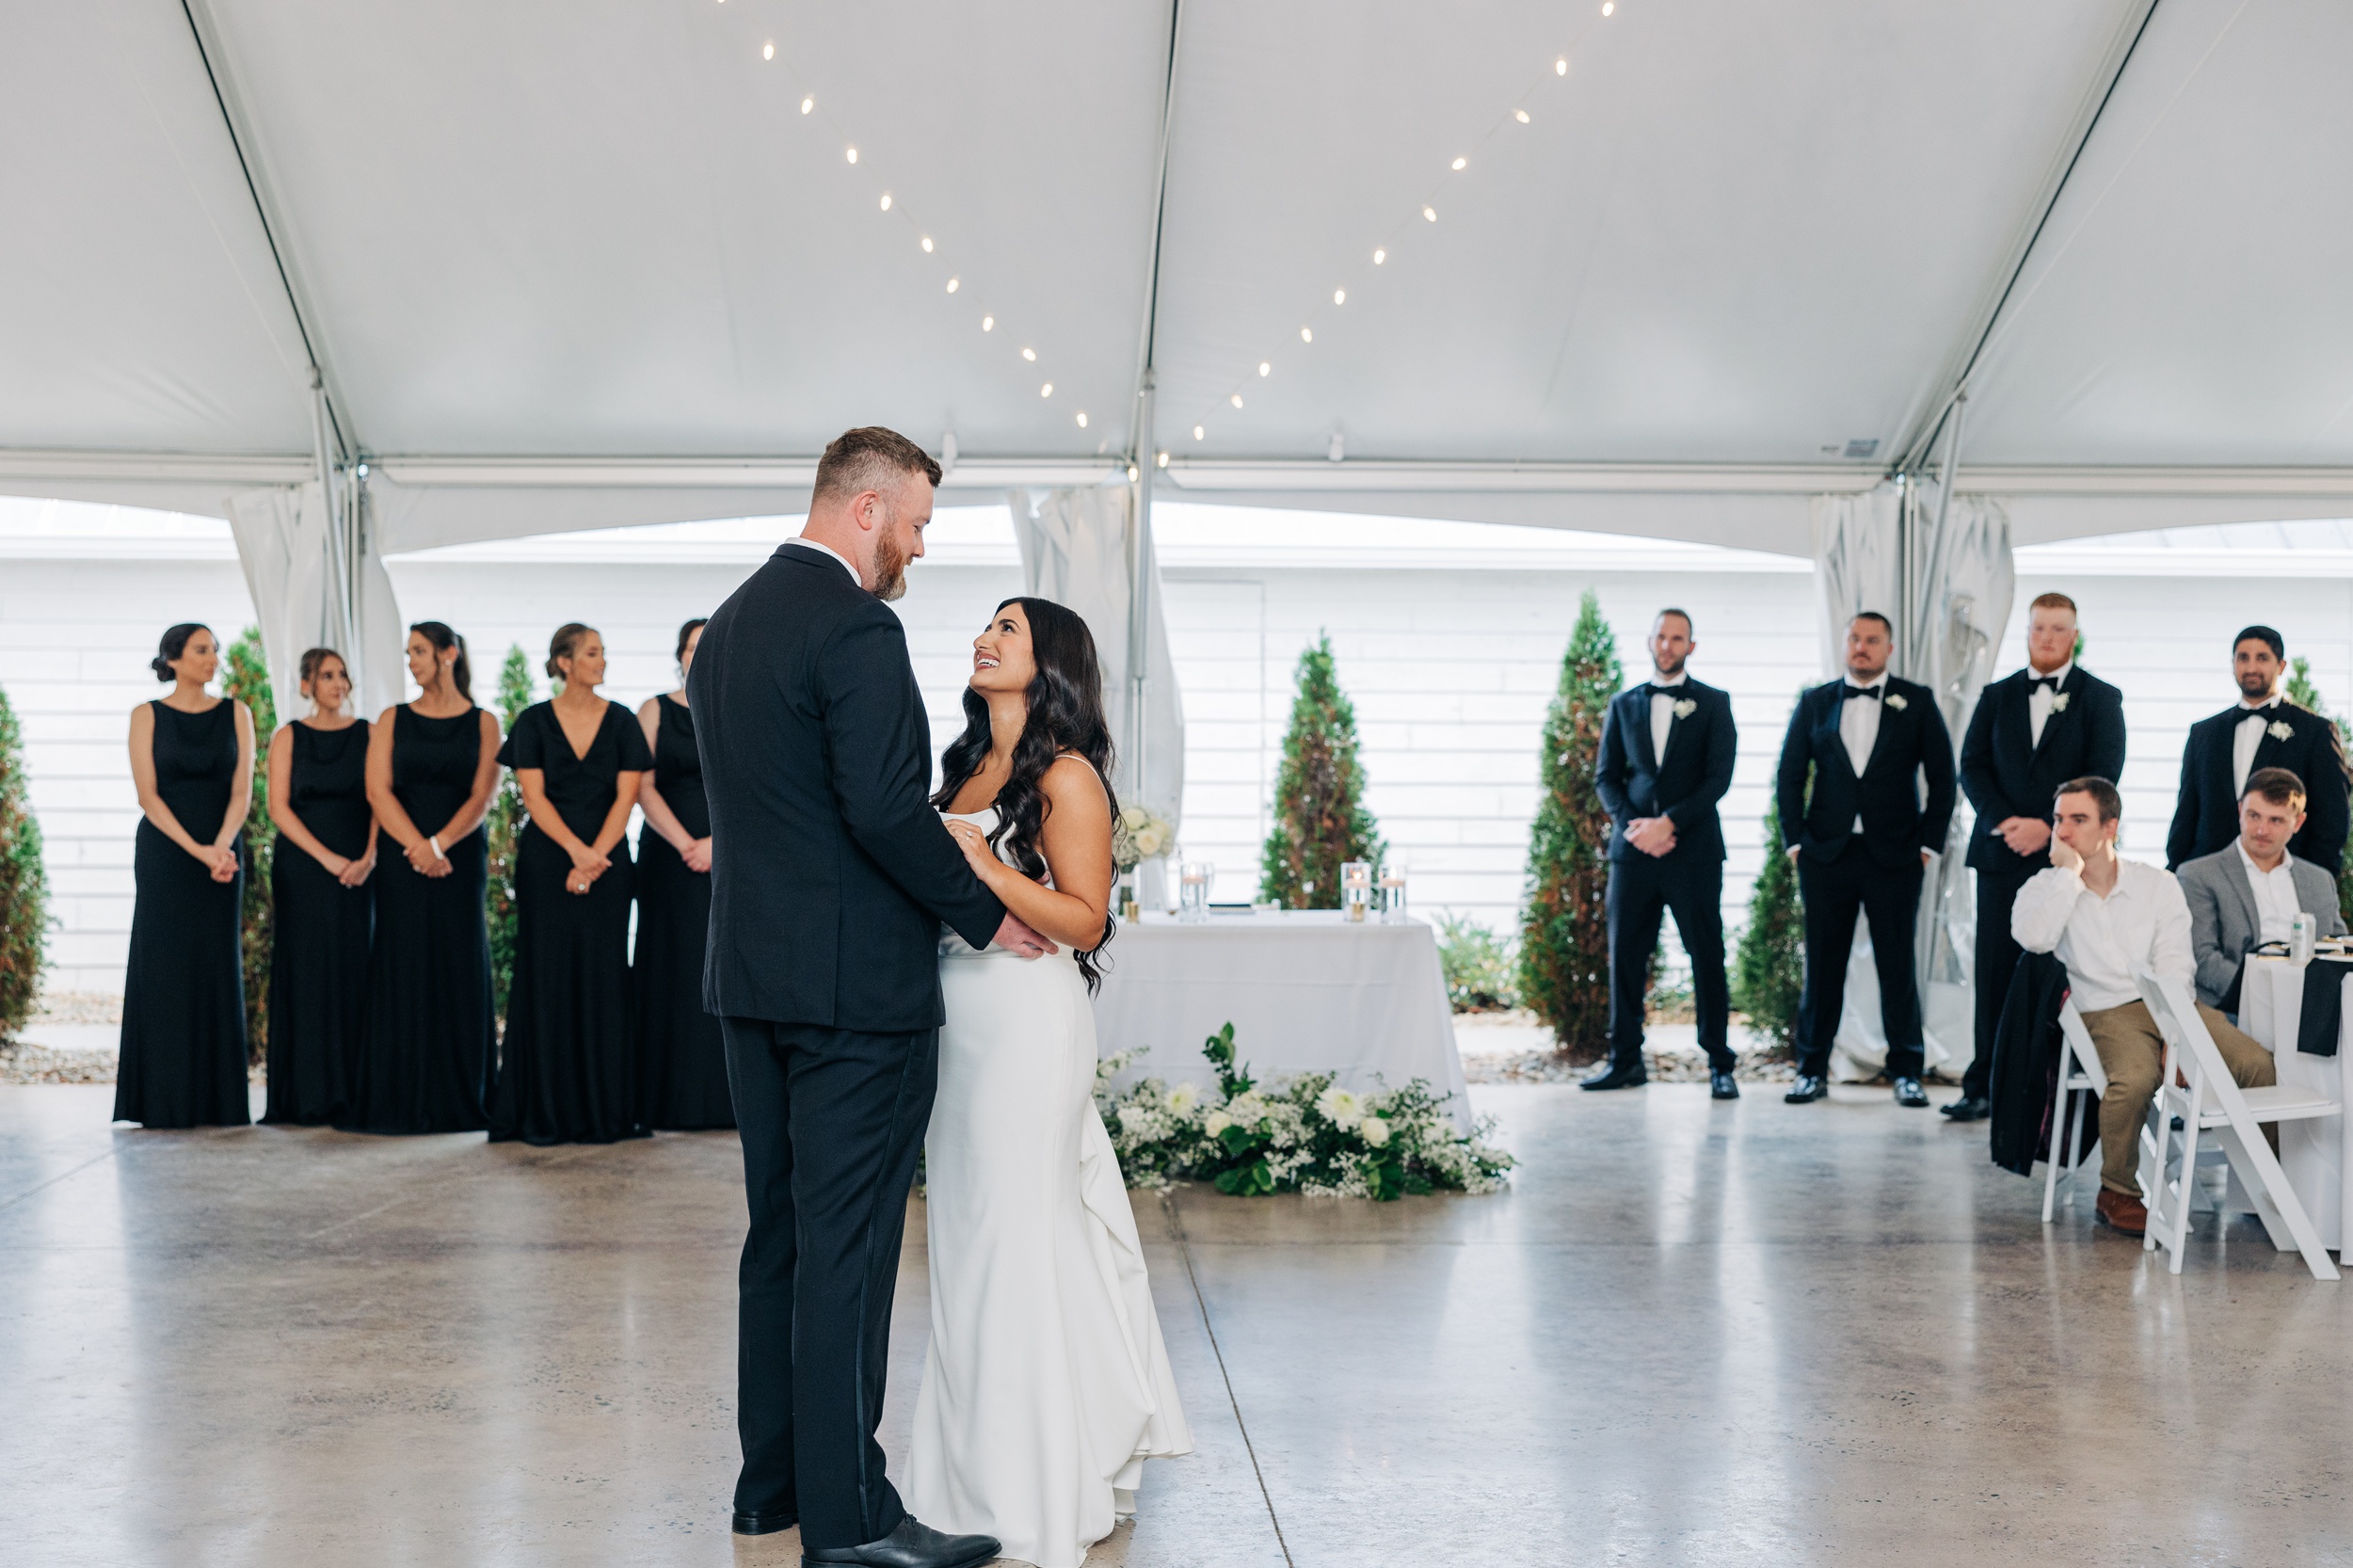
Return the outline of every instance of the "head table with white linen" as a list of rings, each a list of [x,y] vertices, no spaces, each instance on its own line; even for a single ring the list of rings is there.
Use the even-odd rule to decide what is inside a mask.
[[[1156,914],[1120,927],[1105,952],[1110,964],[1095,1006],[1099,1053],[1149,1048],[1119,1080],[1122,1086],[1146,1076],[1214,1089],[1215,1071],[1202,1053],[1203,1041],[1232,1021],[1236,1054],[1260,1082],[1312,1072],[1332,1072],[1338,1086],[1363,1094],[1424,1079],[1436,1095],[1452,1095],[1457,1119],[1466,1126],[1465,1085],[1435,939],[1425,921],[1351,923],[1335,911],[1220,912],[1196,925]]]
[[[2353,1007],[2345,1011],[2338,1051],[2333,1057],[2308,1054],[2297,1048],[2306,978],[2306,968],[2284,959],[2249,956],[2244,965],[2238,1022],[2249,1034],[2273,1052],[2280,1085],[2314,1089],[2337,1096],[2342,1103],[2353,1106],[2353,1042],[2344,1038],[2345,1021],[2353,1021]],[[2353,1211],[2353,1117],[2341,1116],[2279,1123],[2281,1165],[2328,1250],[2343,1250],[2345,1214]]]

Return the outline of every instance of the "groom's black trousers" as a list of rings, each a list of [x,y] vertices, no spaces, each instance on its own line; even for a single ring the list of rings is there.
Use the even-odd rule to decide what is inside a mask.
[[[737,1513],[800,1518],[803,1546],[822,1550],[864,1544],[888,1534],[905,1515],[875,1435],[882,1414],[892,1304],[908,1198],[936,1089],[937,1032],[877,1033],[730,1017],[721,1021],[744,1159],[750,1224],[740,1271],[739,1433],[744,1458],[733,1502]]]

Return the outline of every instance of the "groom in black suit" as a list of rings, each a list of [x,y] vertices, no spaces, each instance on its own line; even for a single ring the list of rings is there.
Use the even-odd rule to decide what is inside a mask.
[[[1983,688],[1964,740],[1960,760],[1960,781],[1977,813],[1965,860],[1976,875],[1975,1055],[1963,1077],[1963,1095],[1942,1109],[1956,1122],[1982,1118],[1990,1112],[1989,1080],[1995,1032],[2022,951],[2011,935],[2011,907],[2025,880],[2051,864],[2048,853],[2057,787],[2069,780],[2088,776],[2118,781],[2126,757],[2126,729],[2120,690],[2073,664],[2078,615],[2073,600],[2048,592],[2031,601],[2027,635],[2028,666]]]
[[[710,809],[714,856],[704,1006],[721,1021],[744,1164],[750,1224],[740,1272],[738,1429],[744,1458],[734,1497],[734,1530],[758,1535],[800,1525],[805,1561],[886,1568],[968,1568],[998,1555],[995,1539],[936,1532],[905,1513],[876,1443],[906,1201],[932,1104],[942,1005],[936,943],[943,923],[978,949],[993,942],[1032,958],[1053,950],[980,883],[927,798],[932,759],[927,722],[893,600],[931,513],[939,467],[904,436],[870,427],[839,437],[820,461],[808,521],[708,621],[688,681]]]
[[[1777,808],[1798,866],[1803,907],[1806,962],[1799,1021],[1800,1074],[1785,1100],[1799,1104],[1826,1096],[1829,1055],[1839,1023],[1857,914],[1868,919],[1887,1045],[1886,1066],[1898,1104],[1921,1109],[1929,1103],[1919,1080],[1923,1064],[1921,1010],[1915,980],[1913,929],[1925,866],[1944,846],[1957,793],[1950,738],[1933,694],[1927,686],[1889,676],[1893,626],[1883,615],[1866,610],[1849,620],[1846,639],[1847,678],[1803,693],[1791,718],[1777,774]]]
[[[1587,1091],[1614,1089],[1644,1083],[1643,1028],[1650,966],[1665,912],[1672,911],[1684,947],[1691,961],[1700,1045],[1708,1056],[1713,1098],[1738,1098],[1728,1036],[1728,992],[1721,906],[1725,849],[1717,809],[1733,776],[1737,739],[1727,693],[1687,677],[1685,662],[1696,647],[1688,613],[1669,607],[1656,617],[1649,643],[1655,675],[1614,699],[1606,713],[1594,788],[1612,819],[1607,907],[1611,973],[1611,1061],[1580,1083]]]
[[[2238,705],[2194,724],[2185,745],[2176,809],[2166,846],[2169,870],[2230,846],[2239,833],[2238,808],[2248,777],[2256,771],[2279,767],[2295,774],[2307,787],[2307,820],[2288,846],[2290,854],[2338,874],[2352,816],[2346,760],[2334,726],[2329,719],[2287,700],[2281,690],[2286,670],[2282,634],[2266,625],[2243,629],[2234,643],[2233,674],[2242,695]]]

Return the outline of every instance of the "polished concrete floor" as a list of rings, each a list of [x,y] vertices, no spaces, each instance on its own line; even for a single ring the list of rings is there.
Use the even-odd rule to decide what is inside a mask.
[[[2353,1563],[2353,1285],[2321,1285],[2244,1225],[2200,1240],[2181,1278],[2082,1217],[2041,1226],[2039,1187],[1990,1167],[1982,1136],[1859,1089],[1802,1109],[1763,1095],[1718,1107],[1694,1084],[1599,1096],[1555,1085],[1474,1090],[1525,1164],[1505,1195],[1374,1206],[1138,1195],[1159,1301],[1200,1451],[1150,1468],[1140,1520],[1098,1549],[1091,1563],[1209,1568],[1395,1564]],[[0,1089],[0,1561],[15,1564],[785,1564],[793,1540],[730,1538],[732,1267],[742,1222],[737,1146],[726,1134],[545,1151],[462,1137],[392,1141],[276,1128],[159,1135],[106,1127],[110,1088]],[[922,1352],[925,1294],[919,1222],[903,1270],[888,1445],[900,1451]]]

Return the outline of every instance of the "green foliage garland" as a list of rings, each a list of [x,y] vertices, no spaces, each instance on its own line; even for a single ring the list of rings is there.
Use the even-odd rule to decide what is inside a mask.
[[[1364,781],[1353,707],[1337,682],[1328,633],[1302,652],[1297,672],[1298,689],[1274,793],[1274,825],[1263,847],[1260,898],[1292,909],[1340,907],[1340,865],[1351,860],[1371,861],[1377,870],[1386,852],[1372,817],[1361,803]]]
[[[1203,1047],[1220,1080],[1218,1091],[1205,1096],[1192,1083],[1171,1087],[1153,1078],[1115,1095],[1110,1083],[1141,1051],[1120,1052],[1097,1064],[1096,1100],[1129,1187],[1163,1190],[1178,1179],[1209,1180],[1219,1192],[1241,1197],[1284,1192],[1385,1200],[1439,1191],[1497,1192],[1514,1162],[1508,1153],[1484,1142],[1494,1124],[1482,1117],[1466,1137],[1425,1080],[1417,1079],[1401,1089],[1361,1096],[1337,1088],[1329,1074],[1311,1074],[1260,1087],[1236,1057],[1230,1021]]]
[[[1573,1061],[1597,1060],[1608,1048],[1609,973],[1606,908],[1610,820],[1593,784],[1606,710],[1624,683],[1614,635],[1602,615],[1596,595],[1588,590],[1565,651],[1558,692],[1547,713],[1540,760],[1541,797],[1532,826],[1520,950],[1520,986],[1523,1002],[1552,1027],[1560,1051]]]
[[[258,627],[248,626],[227,650],[221,680],[224,696],[246,704],[252,720],[256,744],[250,802],[244,828],[246,854],[241,940],[249,1060],[262,1062],[267,1038],[269,984],[272,966],[274,915],[271,872],[276,840],[268,804],[267,757],[277,722],[263,640]]]
[[[2299,656],[2292,660],[2285,694],[2290,701],[2329,719],[2343,745],[2353,749],[2353,727],[2344,718],[2331,713],[2310,678],[2309,659]],[[2341,915],[2353,926],[2353,856],[2348,856],[2338,877],[2338,891]],[[2313,781],[2307,780],[2308,790],[2313,787]]]
[[[517,940],[516,862],[518,837],[527,818],[514,772],[505,771],[488,814],[487,915],[494,990],[494,1016],[503,1020],[505,1016]],[[520,645],[511,645],[498,675],[497,700],[503,732],[511,732],[520,713],[536,700],[530,662]]]
[[[1738,938],[1731,986],[1732,1006],[1746,1015],[1752,1028],[1786,1048],[1794,1048],[1803,975],[1802,908],[1796,872],[1787,856],[1776,802],[1769,801],[1766,819],[1765,860],[1753,888],[1748,907],[1749,919]]]
[[[11,1037],[32,1015],[44,961],[43,939],[49,925],[41,834],[30,808],[20,726],[5,693],[0,693],[0,1041]]]

